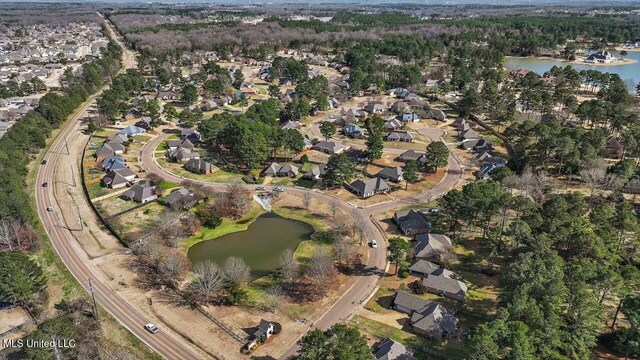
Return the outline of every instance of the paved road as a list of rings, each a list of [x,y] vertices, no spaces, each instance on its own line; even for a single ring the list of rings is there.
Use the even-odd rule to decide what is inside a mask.
[[[137,337],[163,357],[167,359],[195,359],[199,358],[178,341],[162,331],[156,334],[150,334],[144,330],[143,325],[149,322],[144,316],[139,313],[122,298],[106,285],[99,280],[87,265],[88,259],[83,258],[74,248],[75,240],[70,231],[63,227],[55,205],[56,201],[53,187],[42,187],[41,183],[48,182],[53,184],[56,170],[59,164],[63,166],[68,159],[65,148],[65,139],[80,130],[82,126],[80,120],[98,95],[93,95],[75,114],[58,136],[44,156],[47,161],[46,165],[41,165],[38,170],[36,178],[36,188],[35,192],[37,212],[55,250],[71,273],[88,292],[90,280],[96,300],[101,306]],[[135,66],[135,58],[129,53],[122,58],[125,67],[130,68]],[[53,211],[46,211],[49,206],[53,206]]]
[[[379,240],[377,249],[370,249],[367,265],[368,275],[359,276],[355,282],[336,303],[313,324],[310,329],[319,328],[324,330],[339,322],[346,320],[359,305],[371,294],[386,266],[386,244],[382,231],[374,225],[373,221],[366,221],[367,233],[370,238]],[[455,156],[450,155],[447,173],[441,182],[427,191],[410,198],[396,200],[362,209],[356,208],[343,201],[339,202],[340,208],[348,214],[368,218],[376,214],[399,208],[408,205],[434,199],[441,196],[455,186],[462,176],[462,169]],[[141,162],[146,171],[167,181],[180,184],[186,182],[196,183],[207,188],[218,191],[223,191],[227,185],[189,179],[178,176],[159,166],[154,157],[154,149],[169,135],[163,134],[154,138],[141,149]],[[300,195],[308,192],[315,198],[322,201],[331,201],[335,198],[323,193],[289,186],[285,191]],[[299,348],[297,344],[293,344],[280,358],[286,359],[295,354]],[[248,188],[254,189],[257,185],[243,185]],[[264,186],[268,190],[272,190],[274,186]]]

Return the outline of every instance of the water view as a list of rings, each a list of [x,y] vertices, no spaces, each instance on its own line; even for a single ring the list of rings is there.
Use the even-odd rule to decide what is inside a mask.
[[[310,225],[302,222],[281,217],[272,213],[268,213],[261,216],[244,231],[228,234],[215,239],[207,240],[196,244],[189,248],[187,256],[193,264],[203,261],[209,260],[221,265],[231,256],[242,258],[251,268],[251,277],[257,278],[265,275],[277,269],[280,264],[279,257],[285,249],[295,250],[302,241],[309,239],[314,230]]]
[[[597,70],[602,72],[606,72],[618,74],[622,80],[630,84],[633,83],[633,86],[630,86],[631,90],[635,91],[635,86],[640,80],[640,52],[633,52],[629,51],[628,55],[623,58],[628,59],[632,59],[638,61],[632,64],[618,65],[602,65],[574,64],[560,60],[552,59],[525,58],[517,57],[509,57],[505,59],[505,66],[510,70],[521,68],[527,70],[535,72],[541,75],[545,72],[551,69],[554,65],[563,67],[569,65],[578,71],[583,70]],[[619,52],[614,52],[614,56],[620,57]]]

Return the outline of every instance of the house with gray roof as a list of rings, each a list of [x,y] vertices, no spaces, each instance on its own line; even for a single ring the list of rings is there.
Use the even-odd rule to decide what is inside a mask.
[[[326,171],[326,164],[319,164],[311,169],[306,173],[303,176],[303,178],[311,180],[318,180],[323,176]]]
[[[364,135],[364,131],[360,126],[353,124],[347,124],[349,125],[345,125],[342,129],[343,134],[350,137],[360,137]]]
[[[443,254],[453,249],[453,245],[451,239],[447,236],[442,234],[426,233],[415,235],[412,251],[413,258],[418,259],[422,259],[439,263]]]
[[[396,113],[400,114],[406,112],[410,110],[410,105],[405,102],[401,100],[398,100],[391,105],[390,110]]]
[[[116,189],[124,187],[128,185],[137,180],[137,176],[134,172],[129,169],[125,167],[117,170],[111,170],[103,177],[101,181],[103,185],[107,187],[112,189]]]
[[[115,143],[105,143],[95,154],[98,162],[104,159],[104,158],[116,156],[124,153],[126,148],[123,144]]]
[[[282,165],[274,162],[269,165],[268,167],[263,170],[263,175],[268,176],[292,177],[298,176],[299,171],[298,167],[294,165],[290,164],[286,164]]]
[[[481,135],[471,128],[468,128],[461,131],[460,132],[458,136],[458,140],[461,141],[467,140],[478,139],[482,138]]]
[[[402,122],[394,118],[394,119],[389,120],[385,123],[384,128],[387,130],[396,130],[401,128],[405,125]]]
[[[200,139],[200,135],[199,131],[194,129],[188,128],[182,128],[180,131],[180,136],[181,140],[189,140],[192,144],[198,142]]]
[[[412,352],[402,344],[390,338],[386,338],[378,345],[376,349],[375,356],[376,360],[416,360]]]
[[[403,162],[414,161],[419,165],[422,166],[426,161],[426,156],[424,152],[420,152],[413,150],[409,150],[401,154],[398,158],[398,160]]]
[[[388,180],[394,182],[400,182],[404,180],[403,175],[404,173],[402,168],[398,166],[399,167],[386,167],[377,173],[376,176],[377,176],[385,180]]]
[[[116,143],[123,144],[127,142],[128,142],[128,136],[124,134],[115,134],[113,135],[108,137],[106,142],[109,143]]]
[[[185,148],[191,150],[195,148],[195,145],[188,139],[185,139],[181,140],[168,140],[167,142],[167,146],[168,150],[174,150],[178,148]]]
[[[410,315],[410,324],[413,331],[421,335],[436,339],[441,339],[451,336],[457,328],[458,320],[451,312],[441,305],[402,291],[398,291],[395,296],[392,307],[396,310]]]
[[[394,221],[398,226],[404,235],[412,235],[419,234],[427,232],[431,229],[431,223],[426,219],[425,215],[421,212],[416,210],[410,209],[411,210],[399,211],[394,214]]]
[[[441,121],[446,121],[447,119],[447,117],[444,111],[436,109],[432,109],[428,111],[426,115],[427,118],[436,120]]]
[[[126,200],[132,200],[141,203],[145,203],[156,200],[158,197],[159,192],[154,182],[146,180],[135,185],[122,194],[122,198]]]
[[[131,136],[138,135],[146,133],[146,130],[137,126],[131,125],[123,129],[118,132],[118,134],[122,134],[124,135]]]
[[[396,119],[400,121],[405,123],[410,122],[417,122],[421,121],[419,115],[413,112],[406,112],[408,113],[403,113],[396,116]]]
[[[163,198],[161,202],[173,210],[184,210],[188,209],[192,207],[197,203],[197,199],[195,195],[186,188],[182,188],[172,192],[167,196]]]
[[[493,146],[492,146],[491,142],[488,141],[482,138],[478,139],[471,139],[463,142],[462,145],[463,148],[469,151],[476,152],[489,151],[493,150]]]
[[[409,132],[405,131],[392,131],[387,135],[386,140],[389,141],[394,141],[399,142],[397,141],[406,142],[414,142],[414,138],[413,137]]]
[[[420,259],[414,262],[408,269],[409,273],[414,276],[423,277],[439,269],[440,268],[438,265],[428,261]]]
[[[347,149],[340,144],[336,142],[330,141],[319,141],[314,147],[316,150],[321,151],[328,154],[339,154],[345,151]]]
[[[190,159],[185,163],[184,168],[188,171],[199,174],[210,174],[215,172],[219,170],[218,167],[208,162],[203,159]]]
[[[193,159],[200,159],[200,154],[187,148],[178,147],[172,150],[167,150],[167,158],[180,163],[183,163]]]
[[[440,268],[423,277],[420,283],[421,288],[426,291],[435,294],[456,300],[463,301],[467,291],[467,285],[463,282],[457,279],[456,274],[443,268]]]
[[[352,192],[362,198],[366,198],[380,193],[384,193],[389,192],[390,188],[386,181],[379,177],[375,177],[364,180],[357,180],[348,185]]]
[[[364,110],[369,113],[373,114],[381,113],[387,110],[386,106],[382,103],[370,103],[366,105],[365,104]]]

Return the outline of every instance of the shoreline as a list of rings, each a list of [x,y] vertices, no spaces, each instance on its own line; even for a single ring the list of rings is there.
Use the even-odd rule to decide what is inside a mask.
[[[562,66],[571,65],[578,65],[599,67],[606,66],[620,66],[629,65],[637,63],[637,60],[628,58],[623,61],[611,63],[587,63],[582,61],[584,58],[573,60],[567,60],[559,58],[554,58],[538,56],[505,56],[505,59],[511,58],[518,59],[524,59],[546,61],[559,62]],[[636,50],[636,51],[640,52],[640,49]]]

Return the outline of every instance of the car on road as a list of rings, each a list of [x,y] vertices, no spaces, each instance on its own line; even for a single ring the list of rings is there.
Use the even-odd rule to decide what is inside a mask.
[[[285,189],[281,186],[279,186],[275,188],[274,191],[281,192],[285,191],[283,190]]]
[[[53,207],[51,206],[47,207],[46,210],[50,212],[53,211]]]
[[[41,162],[41,165],[45,165],[47,162],[46,158],[45,160],[44,158]]]
[[[371,248],[377,248],[378,244],[377,246],[377,242],[376,240],[372,240],[370,243]]]
[[[44,182],[42,185],[42,187],[48,187],[48,182]]]
[[[159,330],[154,324],[150,323],[149,323],[145,325],[144,324],[144,328],[149,332],[153,334],[157,333]]]
[[[258,186],[260,187],[256,187],[255,190],[258,191],[264,191],[267,189],[263,186]]]

